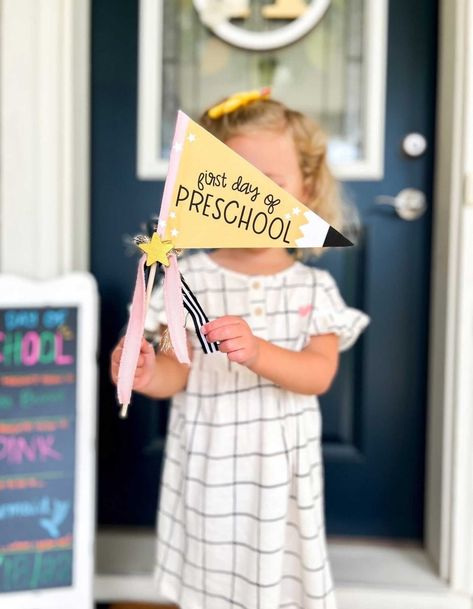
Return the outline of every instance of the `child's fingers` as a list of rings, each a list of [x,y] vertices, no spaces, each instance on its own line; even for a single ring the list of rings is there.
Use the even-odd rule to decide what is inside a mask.
[[[124,337],[120,339],[120,340],[115,347],[112,352],[111,357],[111,361],[113,362],[120,361],[121,357],[123,351]]]
[[[122,338],[112,353],[112,361],[120,360],[122,355],[123,349],[124,338]],[[140,353],[145,354],[154,353],[153,346],[143,337],[140,347]]]
[[[120,361],[123,350],[124,349],[120,346],[118,346],[113,350],[111,358],[112,362],[118,362]]]
[[[113,382],[116,382],[118,377],[118,370],[119,368],[117,364],[112,363],[110,371]]]
[[[125,337],[122,337],[117,345],[112,352],[111,359],[110,372],[113,382],[117,383],[120,363],[123,352]],[[152,345],[143,337],[140,349],[140,354],[137,363],[137,372],[145,367],[145,358],[152,354],[154,357],[154,350]]]
[[[125,338],[126,337],[122,337],[119,341],[114,349],[114,353],[118,351],[119,353],[120,351],[120,354],[123,349]]]
[[[243,341],[239,338],[233,338],[227,340],[221,341],[219,345],[219,350],[223,353],[230,353],[244,348]]]
[[[148,354],[154,353],[154,350],[152,345],[143,337],[141,345],[141,353]]]
[[[243,328],[237,324],[233,324],[220,327],[216,329],[212,330],[206,334],[206,337],[209,342],[222,341],[239,338],[243,336]]]
[[[137,362],[137,368],[141,368],[145,366],[147,357],[151,354],[154,358],[154,350],[151,344],[144,339],[143,340],[141,346],[141,350]]]
[[[224,316],[202,326],[202,330],[204,334],[209,342],[220,341],[243,336],[250,330],[247,324],[242,318],[234,316]]]
[[[124,337],[122,338],[112,352],[110,362],[110,374],[113,382],[116,383],[118,378],[118,374],[119,366],[123,350]]]
[[[240,325],[245,322],[239,317],[233,316],[223,316],[205,324],[201,328],[202,332],[206,335],[210,332],[218,329],[225,326],[234,325]]]

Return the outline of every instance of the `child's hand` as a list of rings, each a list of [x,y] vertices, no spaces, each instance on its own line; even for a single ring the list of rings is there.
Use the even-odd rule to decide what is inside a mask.
[[[203,326],[202,330],[209,342],[213,342],[218,341],[220,351],[227,354],[229,360],[236,362],[249,367],[255,363],[259,353],[259,339],[252,332],[249,326],[242,318],[234,316],[224,316],[208,323]]]
[[[134,378],[133,389],[139,391],[145,389],[152,379],[155,372],[155,353],[152,345],[143,338],[141,345],[140,353]],[[113,351],[111,357],[111,366],[110,371],[113,382],[117,385],[119,366],[123,350],[124,337],[123,337]]]

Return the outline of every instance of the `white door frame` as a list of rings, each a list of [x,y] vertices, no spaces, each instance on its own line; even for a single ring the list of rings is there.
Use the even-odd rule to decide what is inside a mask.
[[[0,0],[0,93],[2,178],[0,188],[0,270],[35,277],[50,277],[72,270],[87,270],[89,248],[89,114],[90,0]],[[473,595],[473,521],[470,510],[473,503],[473,387],[468,374],[473,367],[473,277],[465,262],[473,260],[473,128],[471,116],[473,107],[473,51],[468,41],[473,28],[473,0],[440,0],[439,83],[432,286],[432,310],[429,389],[426,518],[426,548],[437,566],[439,575],[448,582],[453,591]]]
[[[438,568],[439,574],[455,590],[473,594],[473,519],[471,513],[473,502],[473,385],[471,373],[473,366],[473,279],[472,271],[473,203],[472,179],[473,173],[473,123],[471,117],[473,106],[473,49],[469,42],[473,25],[473,0],[440,0],[438,117],[436,150],[435,199],[433,230],[429,392],[425,546]]]

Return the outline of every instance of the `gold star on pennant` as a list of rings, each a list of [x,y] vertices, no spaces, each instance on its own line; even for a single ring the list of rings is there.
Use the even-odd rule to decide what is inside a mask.
[[[138,244],[138,247],[147,254],[146,266],[150,266],[158,261],[165,266],[169,266],[168,254],[173,248],[171,241],[162,241],[157,233],[154,231],[150,242]]]

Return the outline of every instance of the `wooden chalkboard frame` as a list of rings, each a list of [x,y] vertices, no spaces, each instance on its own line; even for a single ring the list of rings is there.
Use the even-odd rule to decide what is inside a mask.
[[[67,587],[39,589],[34,591],[6,592],[0,593],[0,606],[7,606],[11,609],[90,609],[94,606],[93,595],[95,527],[96,439],[97,375],[98,294],[94,277],[85,273],[73,273],[56,279],[45,281],[31,280],[9,275],[0,275],[0,307],[77,307],[77,363],[75,468],[72,585]]]

